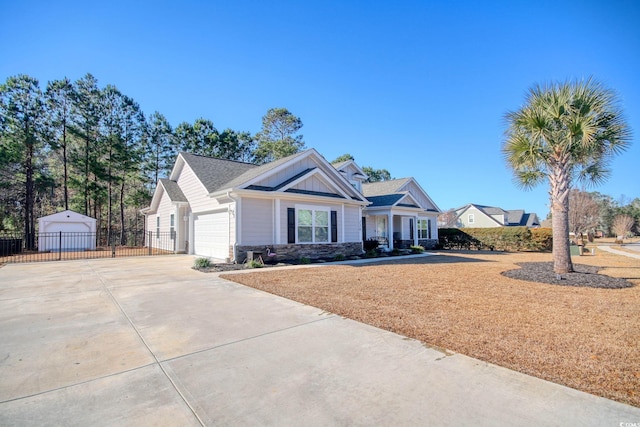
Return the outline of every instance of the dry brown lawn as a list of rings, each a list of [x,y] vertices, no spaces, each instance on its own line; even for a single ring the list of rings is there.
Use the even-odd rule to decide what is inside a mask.
[[[587,392],[640,407],[640,260],[598,251],[596,256],[575,257],[573,262],[604,267],[601,274],[624,278],[637,285],[626,289],[600,289],[551,285],[507,278],[500,273],[517,267],[515,263],[551,261],[551,254],[515,253],[444,252],[440,255],[421,258],[386,260],[378,264],[338,265],[304,269],[267,269],[247,274],[226,274],[225,278],[419,340],[429,345],[443,348]]]

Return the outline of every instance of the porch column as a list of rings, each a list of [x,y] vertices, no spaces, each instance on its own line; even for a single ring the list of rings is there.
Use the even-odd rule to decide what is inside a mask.
[[[274,222],[274,237],[273,242],[277,245],[281,243],[281,233],[280,212],[281,206],[280,199],[277,197],[274,201],[274,216],[273,214]]]
[[[387,237],[389,245],[389,250],[393,250],[393,214],[389,212],[388,217],[388,235]]]
[[[414,241],[413,245],[416,246],[418,246],[419,242],[419,238],[418,233],[419,235],[418,222],[418,218],[416,215],[413,219],[414,223],[414,235],[413,237]]]

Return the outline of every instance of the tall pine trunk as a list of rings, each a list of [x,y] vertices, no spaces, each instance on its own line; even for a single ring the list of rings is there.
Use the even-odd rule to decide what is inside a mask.
[[[33,168],[34,145],[28,120],[25,120],[25,140],[26,144],[25,169],[26,180],[25,185],[25,240],[25,248],[29,250],[35,249],[35,230],[34,207],[34,191]]]

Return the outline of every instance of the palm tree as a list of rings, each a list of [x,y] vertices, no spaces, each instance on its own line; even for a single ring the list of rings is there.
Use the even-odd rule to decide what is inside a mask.
[[[555,273],[560,274],[573,272],[568,240],[569,230],[568,222],[569,194],[574,181],[590,184],[599,184],[609,176],[608,164],[613,156],[625,150],[630,143],[631,133],[619,108],[616,94],[590,78],[585,81],[551,83],[544,86],[536,85],[528,91],[525,105],[517,111],[507,112],[506,117],[508,126],[502,151],[509,166],[513,169],[516,183],[528,190],[548,179],[553,231],[553,256]]]

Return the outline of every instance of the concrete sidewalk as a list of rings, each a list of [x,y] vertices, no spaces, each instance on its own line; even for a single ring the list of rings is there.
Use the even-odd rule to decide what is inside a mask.
[[[7,265],[0,270],[0,425],[22,426],[45,425],[182,425],[324,425],[477,425],[510,426],[553,425],[618,426],[622,423],[640,423],[640,409],[560,386],[460,355],[425,346],[419,342],[298,303],[191,270],[193,256],[169,256]]]
[[[607,245],[598,245],[597,248],[611,253],[637,259],[640,259],[640,252],[639,254],[635,254],[615,249]],[[632,250],[636,250],[637,245],[628,245],[627,247],[631,249]]]

